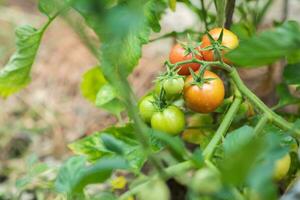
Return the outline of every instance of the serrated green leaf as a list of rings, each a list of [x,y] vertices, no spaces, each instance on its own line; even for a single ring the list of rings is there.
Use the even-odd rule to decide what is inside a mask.
[[[43,29],[38,30],[30,26],[23,26],[17,28],[16,32],[17,40],[17,47],[16,52],[12,55],[10,59],[4,68],[0,70],[0,96],[6,97],[18,91],[26,86],[31,80],[30,75],[30,71],[36,55],[43,33]]]
[[[34,62],[43,34],[47,28],[56,16],[52,16],[44,26],[40,29],[36,29],[28,25],[23,26],[16,28],[16,50],[9,60],[5,67],[0,70],[0,96],[5,98],[27,86],[31,80],[30,74],[32,66]]]
[[[290,21],[272,30],[265,31],[258,35],[241,41],[239,46],[235,49],[226,54],[226,57],[236,64],[240,67],[256,67],[272,63],[282,58],[287,57],[294,55],[300,51],[300,37],[299,39],[300,32],[300,28],[297,22]]]
[[[73,157],[67,160],[60,169],[55,183],[55,188],[58,192],[66,194],[69,196],[79,195],[83,195],[83,190],[86,185],[97,183],[101,183],[108,179],[114,169],[128,169],[128,166],[125,160],[119,157],[111,158],[105,158],[101,159],[94,164],[86,167],[86,159],[81,156],[77,157]]]

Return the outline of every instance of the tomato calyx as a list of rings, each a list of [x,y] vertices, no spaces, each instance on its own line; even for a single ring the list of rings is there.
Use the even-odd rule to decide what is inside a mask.
[[[206,70],[209,67],[206,65],[204,65],[198,73],[196,73],[192,70],[190,70],[190,72],[193,78],[193,81],[188,84],[192,85],[196,85],[200,88],[205,84],[210,82],[211,81],[215,79],[216,78],[204,78],[204,74]]]
[[[192,39],[188,33],[187,35],[187,42],[184,42],[177,40],[178,44],[180,44],[180,46],[184,49],[185,49],[184,55],[186,56],[190,54],[191,54],[193,59],[197,58],[196,57],[196,55],[201,56],[202,56],[201,53],[198,48],[200,47],[201,43],[195,43]]]
[[[223,45],[222,46],[223,36],[224,29],[222,28],[221,32],[217,40],[215,40],[211,34],[207,31],[206,34],[208,37],[211,44],[211,45],[208,46],[204,48],[201,48],[201,51],[208,51],[213,50],[214,57],[215,59],[220,61],[223,62],[222,57],[222,50],[229,50],[229,48]]]

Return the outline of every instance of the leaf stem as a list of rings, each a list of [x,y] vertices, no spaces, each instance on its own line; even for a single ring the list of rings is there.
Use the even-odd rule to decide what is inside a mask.
[[[263,115],[261,119],[259,121],[255,127],[254,132],[255,136],[256,135],[260,134],[266,124],[268,123],[269,119],[268,115]]]

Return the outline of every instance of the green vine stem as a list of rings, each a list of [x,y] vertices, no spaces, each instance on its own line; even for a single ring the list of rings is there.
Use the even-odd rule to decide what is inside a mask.
[[[236,96],[235,94],[235,96],[234,100],[224,118],[213,138],[211,139],[209,143],[206,147],[203,152],[205,159],[209,160],[211,157],[216,147],[222,138],[223,138],[231,124],[231,123],[239,108],[241,103],[242,103],[242,98],[238,91]]]
[[[284,130],[286,130],[291,131],[292,135],[298,138],[300,137],[300,130],[294,128],[293,124],[287,121],[280,116],[278,115],[274,112],[261,101],[255,94],[251,92],[241,79],[236,69],[232,68],[232,72],[230,74],[231,77],[242,94],[244,95],[257,107],[266,115],[267,115],[269,120],[280,128]]]
[[[265,125],[268,123],[269,119],[267,115],[263,115],[261,119],[260,119],[255,127],[254,132],[255,135],[257,135],[261,133]]]
[[[234,67],[232,67],[227,64],[220,61],[206,62],[208,61],[199,60],[196,58],[193,59],[184,61],[176,63],[177,64],[172,64],[169,62],[166,63],[172,67],[176,67],[179,66],[183,64],[194,63],[198,63],[202,65],[215,66],[217,66],[223,69],[229,73],[229,75],[242,95],[243,95],[247,98],[258,108],[266,115],[267,115],[270,122],[271,122],[280,128],[284,130],[290,131],[293,136],[297,138],[300,138],[300,130],[294,127],[293,124],[287,121],[283,118],[274,112],[267,106],[251,91],[248,88],[243,82],[240,77],[237,71]]]

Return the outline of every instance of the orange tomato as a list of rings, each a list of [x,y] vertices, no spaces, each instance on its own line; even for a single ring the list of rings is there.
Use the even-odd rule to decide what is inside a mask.
[[[209,80],[202,85],[200,86],[196,85],[192,85],[191,82],[193,82],[193,78],[191,75],[187,77],[186,82],[185,80],[184,95],[184,99],[187,107],[193,111],[201,113],[209,113],[214,111],[217,107],[221,105],[224,99],[225,91],[223,81],[214,73],[210,71],[205,71],[203,78],[205,79],[212,78],[214,79],[210,80]]]
[[[223,31],[222,45],[230,49],[233,49],[237,47],[239,43],[238,37],[232,32],[224,28]],[[214,51],[212,50],[202,50],[201,52],[203,56],[204,60],[209,61],[213,61],[215,60],[214,55]],[[209,32],[211,36],[212,36],[214,40],[217,40],[221,34],[222,28],[215,28],[209,31]],[[202,39],[201,47],[202,49],[212,45],[207,34],[205,34]],[[222,50],[222,58],[224,62],[230,64],[230,61],[223,56],[226,52],[226,50]]]
[[[192,54],[185,55],[186,51],[184,47],[183,48],[180,44],[176,44],[171,50],[170,54],[169,55],[169,59],[172,64],[174,64],[178,62],[184,61],[192,59]],[[198,63],[192,63],[188,64],[184,64],[179,66],[180,70],[179,70],[178,74],[183,75],[189,75],[190,73],[189,69],[190,67],[193,71],[197,71],[200,67],[200,64]],[[195,55],[197,59],[202,60],[202,57],[199,55]]]

